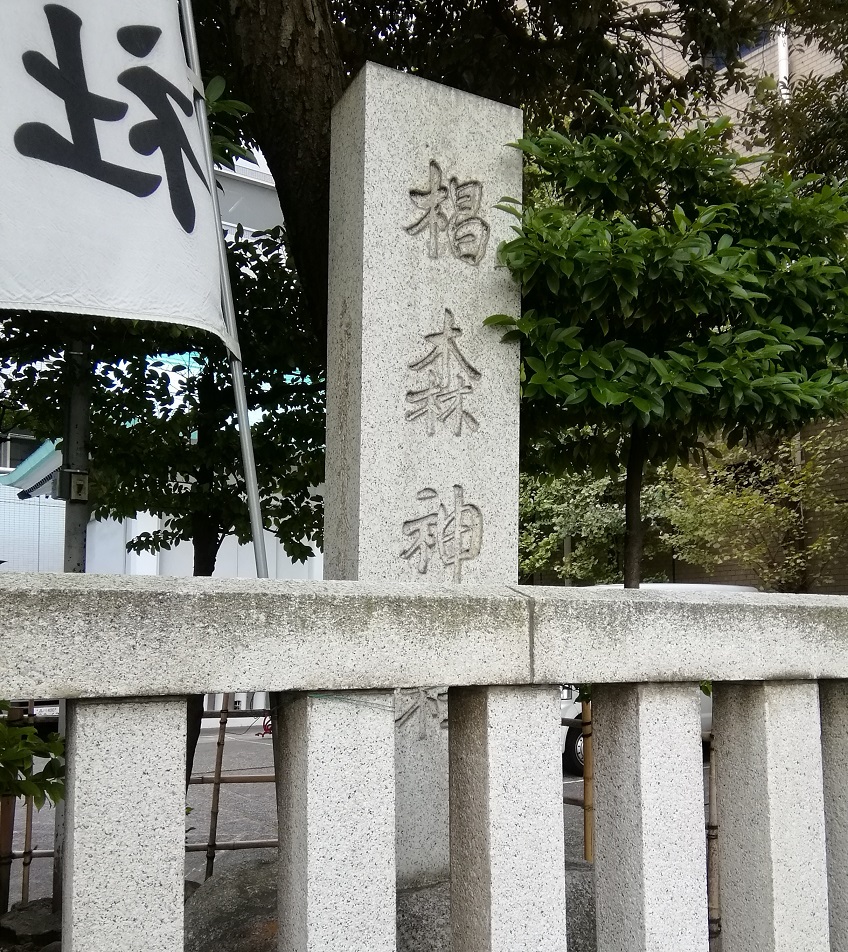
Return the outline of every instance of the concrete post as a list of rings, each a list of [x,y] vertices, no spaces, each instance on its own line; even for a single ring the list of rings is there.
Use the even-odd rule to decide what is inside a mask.
[[[708,952],[708,931],[699,687],[692,684],[638,684],[634,685],[596,685],[593,690],[593,724],[595,796],[595,870],[598,952]]]
[[[528,687],[459,688],[450,690],[450,779],[451,919],[452,948],[464,952],[566,952],[561,751],[557,726],[560,693],[558,686]]]
[[[62,498],[66,500],[64,539],[64,572],[85,572],[87,531],[90,514],[88,491],[90,404],[92,383],[91,346],[75,339],[66,350],[67,385],[65,426],[62,443],[62,468],[60,476],[60,490]]]
[[[279,836],[279,952],[395,952],[394,762],[394,704],[391,692],[342,692],[338,694],[288,694],[278,696],[281,706],[274,736],[274,752],[278,773],[277,793]]]
[[[845,681],[821,681],[819,686],[821,714],[822,759],[829,895],[830,947],[837,952],[848,950],[848,851],[848,686]]]
[[[86,569],[87,535],[90,512],[88,492],[90,404],[93,375],[91,360],[91,345],[76,339],[70,342],[65,352],[66,374],[65,417],[62,444],[62,466],[59,483],[60,497],[65,500],[64,525],[64,572],[84,573]],[[54,823],[53,893],[53,912],[60,912],[63,893],[63,855],[65,839],[65,802],[61,801],[55,806]],[[66,730],[65,700],[59,699],[59,732],[64,734]]]
[[[64,853],[63,952],[177,952],[183,949],[184,858],[185,854],[185,699],[159,699],[127,702],[69,701],[67,723],[66,845]]]
[[[332,132],[325,563],[325,579],[406,581],[424,585],[517,581],[517,531],[519,367],[518,346],[501,342],[502,331],[482,325],[491,313],[519,313],[519,294],[506,269],[496,267],[496,246],[510,235],[511,216],[492,207],[505,195],[521,196],[522,156],[506,144],[522,136],[521,111],[368,63],[334,110]],[[449,878],[445,687],[429,684],[397,695],[397,884],[419,887]]]
[[[723,952],[750,952],[755,949],[779,952],[821,952],[830,948],[824,802],[818,687],[815,682],[757,682],[721,683],[714,686],[714,730],[716,755]]]

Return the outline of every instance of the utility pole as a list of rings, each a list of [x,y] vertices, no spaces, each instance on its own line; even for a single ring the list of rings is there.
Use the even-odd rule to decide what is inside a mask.
[[[62,464],[59,483],[59,496],[65,500],[64,572],[84,573],[86,564],[86,540],[90,509],[88,488],[89,478],[89,456],[88,452],[90,405],[92,382],[91,347],[80,340],[72,340],[65,352],[65,359],[67,376],[65,423],[62,444]],[[54,842],[52,906],[55,912],[60,912],[62,905],[63,875],[63,858],[65,835],[65,817],[64,800],[56,803]],[[65,700],[59,699],[59,732],[66,737]]]
[[[88,495],[89,465],[88,442],[92,367],[89,345],[75,339],[65,353],[68,381],[65,423],[62,445],[62,467],[60,475],[60,497],[65,499],[64,572],[85,573],[86,553],[86,535],[90,512]]]

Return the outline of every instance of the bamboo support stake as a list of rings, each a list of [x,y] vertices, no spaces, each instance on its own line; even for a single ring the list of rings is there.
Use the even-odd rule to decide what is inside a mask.
[[[226,841],[216,841],[215,846],[216,851],[232,851],[250,849],[268,849],[278,847],[279,843],[278,839],[267,839],[265,840]],[[51,858],[55,855],[55,851],[51,849],[35,849],[30,852],[33,859]],[[185,846],[185,852],[202,852],[208,849],[209,843],[192,843]],[[11,860],[25,859],[25,854],[21,851],[12,851]]]
[[[223,784],[258,783],[275,782],[275,776],[272,774],[257,774],[255,775],[223,776],[219,778],[204,776],[197,776],[190,778],[189,785],[205,785],[218,783]]]
[[[9,906],[10,884],[16,798],[12,796],[3,796],[0,800],[0,915],[7,913]]]
[[[213,873],[216,849],[215,844],[216,839],[223,754],[225,741],[228,710],[231,694],[224,693],[220,715],[215,768],[213,782],[212,802],[210,812],[209,842],[206,854],[206,863],[205,880],[209,879]]]
[[[33,813],[33,797],[26,797],[25,806],[25,837],[21,884],[21,903],[26,904],[29,900],[30,870],[32,859],[32,835]],[[34,700],[29,700],[28,705],[28,714],[29,718],[34,718]]]
[[[70,573],[84,573],[86,568],[87,527],[91,510],[89,499],[89,473],[90,403],[94,377],[91,354],[92,346],[84,341],[77,339],[69,342],[65,352],[67,370],[66,413],[62,444],[62,467],[60,477],[60,495],[65,500],[64,545],[64,571]],[[65,840],[65,802],[61,800],[54,806],[54,855],[52,885],[52,908],[54,913],[61,913],[63,894],[63,856]],[[59,699],[59,733],[65,735],[66,701]]]
[[[594,795],[593,786],[592,717],[591,702],[582,702],[582,724],[584,767],[583,777],[584,781],[584,861],[593,863],[594,849]]]
[[[16,797],[11,795],[0,797],[0,915],[7,913],[9,906],[9,902],[13,845]],[[7,712],[8,723],[19,721],[23,716],[23,708],[13,707]]]
[[[25,803],[26,812],[25,815],[25,833],[24,852],[22,868],[21,885],[21,903],[26,904],[29,900],[30,870],[32,859],[32,831],[33,809],[33,797],[27,797]]]
[[[709,942],[711,952],[719,952],[721,945],[721,923],[718,842],[718,820],[716,796],[716,757],[714,739],[710,734],[709,747],[708,787],[709,792],[708,819],[706,827],[707,847],[707,879],[708,901]]]
[[[240,841],[223,841],[215,844],[216,850],[221,851],[225,850],[230,851],[246,849],[270,849],[279,847],[279,841],[276,839],[268,839],[266,840]],[[207,844],[186,844],[186,852],[200,852],[207,848]]]
[[[63,796],[54,806],[54,851],[52,875],[52,912],[60,914],[62,910],[63,886],[63,856],[65,837],[65,800]],[[59,699],[59,710],[58,733],[66,740],[65,753],[67,755],[67,702],[63,699]]]

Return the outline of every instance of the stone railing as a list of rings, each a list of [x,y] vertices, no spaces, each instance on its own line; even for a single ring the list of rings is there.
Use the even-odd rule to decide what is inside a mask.
[[[708,937],[698,680],[712,679],[717,757],[723,951],[848,949],[848,693],[848,601],[839,597],[682,594],[518,587],[439,589],[352,583],[293,583],[81,576],[5,575],[0,577],[0,697],[68,697],[67,834],[64,856],[63,949],[93,952],[178,952],[183,946],[185,694],[239,690],[279,691],[281,711],[274,742],[280,765],[280,950],[387,952],[395,946],[394,687],[449,684],[452,907],[453,952],[561,952],[566,944],[558,684],[594,683],[598,947],[601,952],[707,952]]]

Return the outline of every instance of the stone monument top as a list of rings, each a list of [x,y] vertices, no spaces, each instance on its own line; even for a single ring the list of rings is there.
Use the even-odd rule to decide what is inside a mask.
[[[326,578],[420,580],[425,583],[517,581],[517,528],[519,368],[517,344],[502,344],[500,330],[482,325],[488,314],[518,311],[518,291],[505,268],[497,268],[497,245],[509,236],[510,216],[494,207],[503,196],[521,194],[522,155],[506,145],[522,135],[521,111],[369,63],[355,80],[334,112],[330,238],[330,296],[325,574]]]

